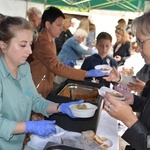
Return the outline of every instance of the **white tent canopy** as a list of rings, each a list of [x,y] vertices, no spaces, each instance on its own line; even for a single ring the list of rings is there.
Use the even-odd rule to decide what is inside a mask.
[[[91,11],[84,14],[84,13],[66,11],[62,10],[64,13],[82,15],[87,16],[91,19],[93,19],[93,22],[96,26],[96,34],[103,31],[110,33],[112,36],[112,37],[115,37],[114,34],[115,27],[118,19],[123,18],[128,22],[128,19],[133,19],[138,16],[142,14],[138,12],[133,13],[135,12],[118,11],[100,10],[89,10]],[[11,16],[20,16],[26,18],[26,10],[31,7],[33,7],[33,6],[38,8],[43,12],[45,8],[44,9],[44,4],[35,3],[27,1],[19,0],[0,0],[0,13]],[[115,40],[115,39],[116,38],[113,38],[113,44]]]
[[[32,7],[34,7],[32,6],[39,8],[43,13],[44,7],[44,5],[42,4],[30,2],[28,2],[20,0],[0,0],[0,13],[5,14],[3,15],[14,16],[20,16],[26,18],[26,12],[27,8]]]
[[[5,14],[3,15],[16,16],[21,16],[26,18],[26,12],[27,8],[32,7],[33,7],[33,6],[38,8],[43,12],[45,8],[44,4],[29,2],[31,1],[17,0],[0,0],[0,13]],[[96,13],[99,12],[101,14],[105,14],[105,16],[107,12],[108,15],[112,14],[113,16],[116,15],[120,17],[124,17],[123,16],[127,17],[131,16],[129,17],[133,18],[139,14],[138,12],[133,13],[135,12],[118,11],[109,11],[101,10],[97,10]],[[80,14],[76,12],[70,12],[68,13],[78,14]],[[93,10],[92,10],[88,13],[86,13],[86,15],[90,13],[91,11],[93,14]],[[62,11],[65,12],[67,11]],[[82,14],[84,14],[83,12]],[[81,14],[81,11],[80,13]]]

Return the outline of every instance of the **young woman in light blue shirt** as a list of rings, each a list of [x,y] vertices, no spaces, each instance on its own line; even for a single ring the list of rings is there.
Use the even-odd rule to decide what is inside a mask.
[[[42,113],[43,115],[47,117],[53,113],[61,112],[73,118],[74,118],[69,108],[72,103],[82,103],[83,100],[67,103],[57,104],[59,103],[54,103],[45,99],[39,94],[37,92],[36,88],[33,83],[29,65],[26,61],[27,57],[32,53],[31,49],[31,45],[33,41],[33,32],[31,27],[28,21],[20,17],[5,17],[0,23],[0,150],[21,150],[23,146],[23,142],[25,137],[25,134],[30,132],[36,134],[40,136],[47,136],[56,132],[55,125],[55,120],[50,121],[46,120],[34,121],[29,121],[30,116],[32,110],[38,113]]]

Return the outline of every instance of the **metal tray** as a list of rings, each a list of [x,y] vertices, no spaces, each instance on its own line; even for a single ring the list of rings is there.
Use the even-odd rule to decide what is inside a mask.
[[[72,99],[83,99],[87,101],[93,102],[97,102],[99,94],[98,93],[98,88],[85,85],[78,84],[74,83],[68,83],[57,95],[71,98]]]
[[[67,80],[59,85],[48,95],[47,99],[54,102],[58,103],[62,103],[71,102],[75,100],[82,99],[86,100],[85,101],[85,102],[89,102],[97,106],[98,106],[98,108],[95,113],[93,117],[87,118],[75,118],[73,119],[64,114],[60,113],[56,113],[51,115],[47,118],[45,117],[46,120],[56,120],[58,126],[62,127],[64,129],[69,131],[80,132],[88,130],[93,130],[95,133],[98,125],[98,121],[100,117],[100,113],[102,104],[102,98],[98,93],[98,89],[103,85],[90,82],[82,81],[78,81],[67,79]],[[68,95],[65,95],[64,91],[67,87],[69,90]],[[76,95],[70,95],[73,93],[77,93],[77,97]],[[73,99],[71,98],[69,97],[73,97]]]

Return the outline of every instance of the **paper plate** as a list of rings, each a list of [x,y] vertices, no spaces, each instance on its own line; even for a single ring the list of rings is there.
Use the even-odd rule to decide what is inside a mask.
[[[112,67],[106,64],[102,64],[104,65],[97,65],[96,64],[95,69],[101,69],[103,72],[107,72],[109,74],[112,69]]]
[[[100,95],[104,97],[106,92],[109,92],[113,97],[114,95],[115,99],[120,100],[124,100],[125,98],[123,94],[114,90],[104,86],[103,86],[98,90],[99,94]]]
[[[72,112],[72,113],[75,117],[82,118],[88,118],[94,116],[95,112],[98,107],[97,106],[90,103],[83,103],[79,105],[84,105],[82,104],[86,105],[86,109],[80,109],[82,108],[78,109],[77,106],[79,104],[74,104],[70,106],[70,108]]]

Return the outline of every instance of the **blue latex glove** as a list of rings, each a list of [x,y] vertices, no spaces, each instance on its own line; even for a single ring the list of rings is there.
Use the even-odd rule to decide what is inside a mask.
[[[101,77],[104,76],[109,74],[106,72],[104,72],[100,69],[94,69],[87,71],[87,75],[89,75],[86,77]]]
[[[70,105],[75,104],[80,104],[84,102],[84,100],[78,100],[80,101],[76,101],[67,103],[62,103],[60,106],[60,110],[63,114],[67,114],[68,116],[72,118],[77,118],[74,116],[73,115],[69,107]]]
[[[73,61],[67,61],[63,63],[63,64],[67,66],[74,67],[76,63]]]
[[[56,121],[55,120],[51,121],[45,120],[42,120],[38,121],[26,121],[26,128],[25,133],[31,133],[29,132],[36,134],[40,136],[47,136],[51,134],[56,133],[56,129],[54,124],[55,124]]]

